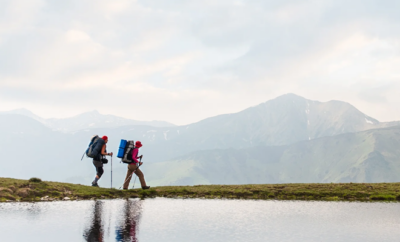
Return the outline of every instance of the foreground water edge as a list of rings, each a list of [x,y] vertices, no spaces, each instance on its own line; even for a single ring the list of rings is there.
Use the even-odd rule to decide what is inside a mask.
[[[0,232],[2,240],[10,242],[17,241],[117,241],[225,241],[341,241],[396,241],[400,235],[398,228],[400,224],[400,203],[378,202],[374,203],[356,202],[251,200],[223,199],[183,199],[155,198],[137,199],[117,199],[89,201],[75,201],[0,203]]]

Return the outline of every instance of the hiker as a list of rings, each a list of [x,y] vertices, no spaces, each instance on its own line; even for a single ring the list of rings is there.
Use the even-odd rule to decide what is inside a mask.
[[[93,165],[94,165],[96,169],[96,173],[97,173],[93,182],[92,181],[92,186],[99,187],[97,182],[101,177],[104,172],[103,165],[103,161],[107,161],[101,157],[105,156],[108,155],[108,156],[112,156],[113,155],[112,151],[111,153],[107,153],[106,150],[106,145],[108,141],[108,137],[103,135],[102,140],[104,140],[104,145],[102,146],[100,154],[95,158],[93,158]]]
[[[143,146],[142,145],[140,141],[137,141],[134,148],[132,152],[132,162],[128,164],[128,169],[125,181],[123,187],[124,190],[128,189],[130,181],[132,177],[133,173],[135,173],[139,178],[142,188],[143,189],[149,189],[150,187],[151,186],[147,186],[142,171],[138,168],[143,164],[137,160],[143,156],[138,156],[139,148]]]

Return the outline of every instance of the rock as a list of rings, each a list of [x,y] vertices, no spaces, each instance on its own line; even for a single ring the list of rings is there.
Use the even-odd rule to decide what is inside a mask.
[[[48,201],[49,200],[49,196],[44,196],[46,197],[42,197],[41,200],[42,201]]]
[[[30,190],[30,188],[20,188],[22,189],[18,189],[16,193],[17,195],[21,197],[25,197],[29,196]]]
[[[4,187],[0,187],[0,193],[12,193],[14,192],[10,189]]]
[[[15,200],[14,196],[9,193],[4,191],[0,191],[0,198],[8,200]]]
[[[2,197],[10,201],[14,201],[17,199],[15,198],[11,195],[7,194],[5,195],[0,196],[1,197]]]
[[[72,200],[68,197],[64,197],[63,201],[64,200]]]

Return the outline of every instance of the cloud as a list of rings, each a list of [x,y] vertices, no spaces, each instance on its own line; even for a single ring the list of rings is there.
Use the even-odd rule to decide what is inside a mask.
[[[19,0],[11,1],[3,0],[0,12],[0,99],[3,110],[24,107],[46,117],[56,116],[61,117],[73,115],[83,111],[97,109],[103,112],[137,119],[137,113],[130,110],[139,110],[141,120],[154,119],[165,120],[180,124],[190,123],[217,114],[237,111],[289,92],[293,92],[311,99],[324,101],[338,99],[352,103],[369,115],[382,120],[400,119],[398,106],[400,98],[393,92],[400,82],[400,31],[400,18],[396,10],[400,7],[398,1],[332,1],[293,0],[277,1],[227,1],[140,0],[90,1]]]

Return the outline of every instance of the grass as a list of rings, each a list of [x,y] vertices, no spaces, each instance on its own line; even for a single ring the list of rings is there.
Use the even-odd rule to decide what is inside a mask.
[[[201,198],[256,199],[297,200],[349,201],[400,201],[400,183],[370,183],[316,184],[290,184],[258,185],[208,185],[186,186],[173,186],[157,187],[146,190],[137,189],[124,191],[116,189],[100,188],[88,186],[65,183],[42,181],[38,178],[27,180],[23,180],[7,178],[0,178],[0,201],[20,201],[61,200],[77,200],[96,199],[160,197]]]
[[[139,197],[137,190],[125,191],[114,189],[99,188],[95,187],[80,185],[65,183],[42,181],[37,178],[32,178],[29,180],[23,180],[7,178],[0,178],[0,201],[24,201],[53,200],[65,200],[66,198],[70,200],[83,200],[90,199],[111,198],[134,197]]]

